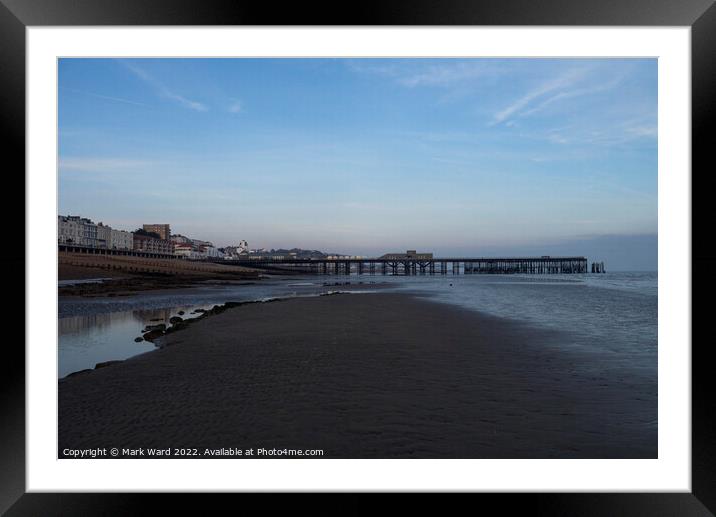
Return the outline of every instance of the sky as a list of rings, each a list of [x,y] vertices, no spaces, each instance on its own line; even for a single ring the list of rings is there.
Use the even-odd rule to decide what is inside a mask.
[[[83,216],[128,231],[147,223],[170,223],[172,232],[210,241],[220,247],[247,240],[251,248],[301,248],[370,256],[411,249],[447,256],[543,255],[574,254],[605,262],[610,270],[657,270],[657,60],[649,59],[70,59],[59,60],[59,213]]]

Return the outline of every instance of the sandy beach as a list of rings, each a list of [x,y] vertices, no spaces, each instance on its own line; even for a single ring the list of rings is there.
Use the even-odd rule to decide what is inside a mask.
[[[104,447],[133,448],[279,448],[324,450],[322,458],[653,458],[657,456],[657,380],[626,374],[603,353],[564,349],[565,335],[402,294],[370,293],[303,298],[233,307],[161,338],[162,348],[107,367],[59,380],[59,450]]]

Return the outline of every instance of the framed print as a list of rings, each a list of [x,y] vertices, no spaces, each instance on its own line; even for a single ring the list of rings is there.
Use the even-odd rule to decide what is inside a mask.
[[[701,239],[710,217],[693,211],[695,195],[707,193],[713,179],[705,170],[715,82],[711,60],[716,9],[708,2],[594,8],[578,2],[535,9],[521,1],[495,7],[469,3],[362,6],[351,20],[307,11],[265,12],[224,2],[162,5],[3,1],[2,18],[3,119],[8,150],[25,172],[25,255],[5,263],[25,270],[25,353],[13,348],[4,379],[3,508],[13,515],[139,507],[147,497],[126,492],[471,492],[510,507],[526,503],[540,512],[708,515],[714,509],[713,430],[706,343],[694,333],[693,316],[705,310],[692,296],[709,288],[712,261]]]

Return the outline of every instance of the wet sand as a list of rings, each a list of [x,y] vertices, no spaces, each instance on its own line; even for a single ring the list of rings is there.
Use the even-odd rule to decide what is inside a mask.
[[[656,411],[656,380],[632,375],[615,365],[608,354],[563,350],[559,345],[569,341],[564,334],[539,330],[501,319],[400,294],[374,293],[296,299],[232,308],[162,338],[164,348],[113,365],[59,381],[59,456],[65,448],[230,448],[323,449],[323,458],[653,458],[657,456]]]

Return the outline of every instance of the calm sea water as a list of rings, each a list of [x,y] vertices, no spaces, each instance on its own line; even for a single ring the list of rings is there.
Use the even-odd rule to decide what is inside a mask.
[[[155,349],[152,343],[133,341],[148,324],[167,323],[171,317],[184,310],[186,319],[195,308],[206,308],[229,301],[243,301],[277,297],[308,296],[339,289],[334,283],[350,282],[352,286],[388,283],[388,290],[413,293],[418,296],[561,332],[562,338],[559,345],[565,349],[590,351],[611,355],[614,360],[635,373],[656,376],[657,356],[658,277],[656,272],[617,272],[604,274],[566,275],[444,275],[407,277],[377,276],[341,277],[336,276],[300,277],[278,280],[274,279],[241,286],[209,286],[173,292],[143,293],[135,296],[118,298],[61,299],[59,305],[59,323],[58,376],[62,377],[72,372],[94,367],[97,362],[126,358]]]

